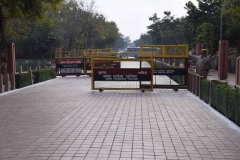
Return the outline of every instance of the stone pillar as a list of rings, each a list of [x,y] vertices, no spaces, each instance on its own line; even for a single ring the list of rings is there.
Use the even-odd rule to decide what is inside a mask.
[[[191,72],[190,77],[190,92],[193,92],[193,74]]]
[[[16,66],[15,61],[15,44],[13,43],[8,43],[8,72],[9,74],[14,73],[15,74],[16,73],[15,66]]]
[[[196,47],[196,55],[201,55],[201,52],[204,46],[202,45],[204,44],[197,44]]]
[[[188,91],[190,91],[190,88],[191,84],[190,86],[191,80],[191,73],[188,73],[188,84],[187,82],[188,86]]]
[[[195,84],[196,79],[196,75],[194,73],[192,76],[192,93],[195,94],[195,88],[196,82]]]
[[[9,81],[7,81],[7,79],[10,80],[11,84],[11,90],[14,90],[15,88],[15,76],[16,70],[15,65],[16,67],[15,58],[15,44],[13,43],[9,43],[7,44],[8,46],[8,54],[7,65],[7,69],[8,75],[6,75],[5,91],[9,91]]]
[[[5,92],[9,91],[9,74],[7,73],[5,73],[4,78],[4,84],[5,88],[4,86],[5,89],[4,90]]]
[[[42,68],[39,66],[38,65],[37,70],[40,70]]]
[[[223,41],[219,41],[218,59],[218,76],[220,80],[224,80],[228,78],[228,41],[226,40],[221,40]]]
[[[18,72],[21,73],[22,73],[22,65],[20,65],[19,69],[18,67]]]
[[[238,57],[236,61],[236,80],[235,84],[238,85],[240,85],[240,57]]]
[[[198,75],[196,75],[197,79],[196,77],[196,85],[197,83],[196,87],[196,91],[195,92],[196,96],[199,96],[200,88],[200,76]]]
[[[31,70],[29,70],[28,73],[30,74],[31,80],[31,86],[33,83],[33,75]]]
[[[11,85],[10,89],[13,90],[15,89],[15,74],[14,73],[10,73],[10,77]]]
[[[0,74],[0,93],[3,93],[3,76],[4,75]]]

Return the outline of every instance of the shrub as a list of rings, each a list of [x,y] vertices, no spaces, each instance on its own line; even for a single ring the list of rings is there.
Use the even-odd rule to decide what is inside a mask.
[[[32,72],[33,74],[34,84],[37,83],[42,82],[47,80],[52,79],[56,77],[55,74],[55,72],[53,68],[43,68],[45,69],[37,70]]]
[[[209,99],[210,87],[210,81],[208,79],[204,79],[200,81],[200,100],[201,98],[204,102],[209,103]]]
[[[31,85],[31,77],[30,73],[21,73],[19,74],[15,74],[15,87],[18,88],[27,87],[25,86]]]

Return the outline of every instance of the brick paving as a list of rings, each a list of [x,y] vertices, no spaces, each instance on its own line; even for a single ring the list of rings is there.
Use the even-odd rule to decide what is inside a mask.
[[[88,160],[97,159],[121,159],[125,160],[130,159],[160,159],[230,159],[237,160],[240,156],[240,131],[238,127],[198,99],[186,90],[180,90],[176,92],[172,90],[162,89],[155,89],[152,92],[148,91],[143,93],[139,91],[108,91],[100,92],[91,90],[90,79],[87,75],[78,77],[61,77],[15,91],[0,95],[0,159],[7,160],[40,160],[53,160],[57,159],[66,160],[77,160],[84,159]]]

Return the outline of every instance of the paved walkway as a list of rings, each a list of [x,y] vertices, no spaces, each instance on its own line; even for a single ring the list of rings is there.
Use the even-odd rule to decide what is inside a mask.
[[[0,159],[6,160],[10,159],[15,160],[55,159],[74,160],[110,159],[114,160],[119,159],[155,159],[159,160],[166,159],[229,159],[238,160],[240,156],[240,129],[235,125],[192,94],[185,90],[176,91],[164,89],[155,89],[151,92],[129,91],[103,91],[105,92],[92,91],[90,85],[90,78],[86,76],[61,78],[61,77],[18,90],[6,93],[0,95]]]

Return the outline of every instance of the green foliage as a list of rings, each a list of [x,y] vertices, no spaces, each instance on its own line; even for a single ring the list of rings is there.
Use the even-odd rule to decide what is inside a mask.
[[[228,18],[230,18],[231,22],[235,25],[239,25],[240,23],[240,14],[239,16],[240,10],[240,1],[238,0],[224,0],[223,9],[223,17]]]
[[[54,9],[52,10],[54,10],[58,9],[59,5],[64,1],[62,0],[43,0],[45,1],[39,0],[30,1],[22,0],[13,1],[7,0],[2,0],[0,3],[0,9],[1,7],[4,11],[4,15],[7,17],[13,18],[20,17],[25,17],[36,20],[36,19],[40,19],[45,18],[46,14],[45,16],[46,11]]]
[[[204,102],[209,103],[209,99],[210,89],[210,81],[207,79],[203,79],[202,81],[201,79],[200,86],[200,100],[201,98]]]
[[[148,32],[147,32],[152,38],[152,43],[155,44],[166,44],[164,45],[170,44],[174,44],[176,45],[181,44],[186,44],[187,42],[187,40],[185,34],[186,33],[185,26],[185,20],[182,18],[176,18],[175,20],[174,16],[171,16],[171,12],[167,11],[164,12],[165,17],[161,20],[160,19],[155,12],[155,14],[151,17],[148,19],[154,23],[147,27],[148,28]]]
[[[59,5],[64,1],[62,0],[44,0],[46,1],[38,0],[31,1],[21,0],[14,1],[10,0],[2,0],[0,3],[0,30],[3,46],[6,40],[4,19],[7,17],[9,21],[9,19],[14,18],[25,17],[32,20],[42,20],[46,19],[46,12],[49,10],[54,10],[58,9]]]
[[[53,21],[53,22],[60,30],[62,34],[63,39],[61,42],[60,47],[64,50],[72,50],[70,49],[82,50],[88,48],[106,48],[113,47],[116,41],[119,37],[118,28],[115,22],[111,22],[107,21],[105,17],[101,14],[95,11],[94,6],[94,1],[91,1],[89,4],[85,1],[77,2],[79,1],[67,1],[62,4],[59,12],[49,12],[48,15]]]
[[[31,77],[30,73],[22,73],[18,74],[15,74],[15,84],[16,88],[20,88],[25,87],[29,85],[31,85]]]
[[[129,37],[128,36],[126,37],[123,36],[125,35],[119,34],[119,36],[115,43],[116,44],[112,47],[114,51],[119,52],[125,50],[129,45],[131,41]]]
[[[52,79],[56,77],[55,74],[55,70],[51,68],[43,68],[45,69],[37,70],[32,72],[33,74],[33,81],[34,79],[33,83],[35,84],[36,83],[42,82],[47,80]]]
[[[202,23],[197,29],[197,37],[196,35],[195,40],[196,44],[204,44],[205,48],[207,48],[209,53],[211,54],[215,53],[216,49],[217,48],[216,43],[218,40],[215,38],[214,33],[214,27],[212,23]]]
[[[227,82],[213,81],[213,82],[211,85],[211,105],[223,114],[232,120],[239,124],[240,120],[239,122],[238,117],[240,117],[239,113],[240,99],[240,88],[235,87],[228,85],[228,83]]]
[[[134,41],[136,47],[140,47],[142,45],[151,45],[152,43],[152,36],[148,34],[141,34],[140,39]]]
[[[198,7],[196,6],[190,1],[186,4],[185,8],[187,11],[187,15],[185,18],[187,25],[187,29],[191,35],[192,42],[196,42],[189,45],[195,48],[196,43],[204,42],[209,45],[205,47],[211,47],[206,49],[211,50],[211,53],[215,54],[218,49],[218,44],[220,29],[220,2],[215,0],[198,0]],[[210,37],[207,37],[207,33],[210,33]]]

